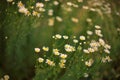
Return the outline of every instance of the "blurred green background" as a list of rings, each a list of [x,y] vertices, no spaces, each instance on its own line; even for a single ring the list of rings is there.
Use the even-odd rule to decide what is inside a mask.
[[[108,0],[107,2],[111,4],[110,8],[112,10],[111,14],[104,14],[102,19],[100,15],[96,15],[95,13],[88,11],[82,9],[80,10],[73,8],[73,13],[67,13],[61,8],[60,4],[64,4],[64,3],[68,1],[73,1],[71,0],[60,0],[60,3],[57,7],[55,6],[46,7],[46,9],[51,9],[51,7],[54,11],[54,15],[52,17],[48,16],[46,11],[42,16],[44,17],[39,18],[30,16],[30,17],[25,16],[17,12],[18,8],[17,9],[16,5],[12,5],[7,3],[6,0],[0,0],[0,78],[4,76],[3,75],[7,74],[10,75],[11,80],[32,80],[32,79],[35,75],[35,63],[38,56],[39,55],[35,54],[34,49],[36,47],[40,47],[43,45],[49,46],[52,45],[52,38],[50,37],[56,33],[58,33],[70,35],[79,35],[80,33],[84,33],[84,31],[88,28],[82,26],[90,26],[85,22],[87,17],[92,19],[94,23],[102,25],[102,29],[105,39],[109,42],[112,47],[111,54],[113,60],[110,64],[106,64],[102,65],[98,72],[94,73],[96,74],[94,79],[97,80],[119,80],[120,78],[120,62],[119,64],[120,58],[120,1],[116,0]],[[59,16],[63,18],[64,22],[58,22],[56,20],[54,26],[48,26],[48,19],[55,17],[55,16]],[[72,16],[76,17],[80,19],[78,24],[69,21],[69,20]],[[33,0],[22,0],[27,6],[31,5],[32,1]],[[35,2],[40,1],[44,3],[44,0],[34,0],[37,1]],[[86,2],[80,5],[80,6],[84,5],[88,1],[86,0]],[[15,0],[15,2],[19,1],[20,0]]]

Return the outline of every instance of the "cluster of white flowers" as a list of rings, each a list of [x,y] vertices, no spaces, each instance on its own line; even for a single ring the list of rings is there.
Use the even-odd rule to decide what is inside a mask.
[[[57,35],[53,36],[54,39],[61,39],[63,37],[59,34],[55,34]]]
[[[100,45],[104,47],[104,52],[109,54],[110,52],[111,46],[105,43],[106,42],[102,39],[99,39],[99,43],[102,44]]]
[[[92,54],[97,53],[107,53],[105,57],[101,56],[100,55],[101,59],[101,60],[103,63],[112,61],[112,60],[108,55],[110,52],[111,46],[107,44],[106,43],[102,38],[103,37],[99,36],[94,40],[95,39],[90,39],[89,37],[89,39],[85,36],[88,36],[92,37],[97,35],[92,33],[94,32],[90,31],[92,30],[87,30],[86,33],[88,35],[84,36],[82,34],[77,40],[77,37],[75,36],[68,37],[67,35],[63,35],[57,34],[53,36],[53,39],[57,40],[55,39],[67,40],[72,39],[72,40],[74,44],[73,45],[75,46],[69,45],[72,43],[68,44],[70,43],[65,43],[64,46],[64,50],[61,51],[61,50],[57,48],[53,48],[53,56],[54,54],[55,58],[59,58],[59,61],[56,62],[55,60],[52,61],[48,59],[44,60],[44,59],[40,57],[38,60],[39,63],[43,63],[45,60],[45,64],[46,63],[51,66],[58,66],[54,64],[59,64],[60,69],[61,68],[65,68],[66,67],[66,63],[65,65],[67,59],[71,53],[75,54],[74,53],[78,50],[84,50],[82,51],[87,54],[94,53]],[[86,66],[90,67],[92,66],[94,62],[94,58],[90,57],[92,58],[87,59],[89,60],[84,60],[83,58],[83,60]],[[45,52],[49,51],[49,48],[44,46],[42,48]],[[40,52],[40,49],[39,48],[35,48],[35,52]],[[95,30],[97,29],[101,29],[101,27],[97,25],[96,27],[95,25]],[[81,47],[83,46],[80,44],[87,45],[88,48]],[[75,44],[79,44],[78,45],[76,48]],[[67,52],[61,52],[65,50]],[[69,53],[70,53],[70,54],[66,54]],[[79,48],[80,46],[80,49]]]
[[[61,59],[59,63],[60,68],[65,68],[66,59],[65,61],[65,59]]]
[[[40,17],[40,13],[36,12],[38,11],[33,11],[32,14],[34,16]]]
[[[77,8],[80,7],[76,4],[71,2],[67,2],[67,5],[71,7]]]
[[[66,54],[60,53],[58,49],[53,49],[53,51],[54,55],[59,56],[61,59],[59,63],[60,68],[65,68],[65,65],[66,59],[68,55]]]
[[[60,68],[65,68],[67,59],[72,52],[73,53],[75,53],[78,49],[78,48],[79,45],[80,49],[79,50],[82,50],[83,53],[89,54],[93,53],[91,54],[102,53],[107,53],[105,57],[101,56],[99,57],[101,57],[101,61],[104,63],[105,62],[109,62],[113,60],[107,55],[111,53],[110,52],[111,46],[106,43],[103,38],[102,30],[101,26],[96,24],[94,27],[94,31],[92,30],[88,30],[87,29],[86,34],[80,35],[78,39],[75,37],[77,36],[75,36],[71,38],[71,36],[65,35],[57,34],[51,37],[56,41],[63,40],[65,41],[64,48],[63,48],[64,50],[61,50],[56,47],[53,48],[52,51],[53,54],[52,55],[56,58],[54,59],[49,58],[48,60],[48,58],[44,60],[44,56],[43,58],[38,58],[38,62],[41,63],[45,62],[46,63],[51,66],[56,66],[58,63]],[[55,22],[55,20],[58,22],[62,22],[64,21],[64,17],[60,16],[56,15],[58,16],[53,17],[54,13],[54,9],[51,8],[47,10],[47,13],[50,18],[48,20],[48,24],[49,26],[53,26]],[[39,18],[40,14],[39,12],[43,12],[45,11],[44,6],[47,6],[43,4],[44,3],[38,2],[37,4],[36,2],[35,9],[36,7],[38,11],[33,10],[32,15],[34,16],[38,16]],[[72,8],[78,8],[79,6],[79,5],[73,2],[68,1],[68,2],[64,3],[66,4],[61,4],[61,8],[63,8],[67,11],[72,11]],[[99,13],[100,15],[101,13],[102,15],[101,10],[100,10],[94,7],[87,5],[83,5],[82,8],[86,10],[94,11],[95,13],[95,11]],[[95,61],[94,62],[94,58],[90,57],[88,60],[84,61],[84,62],[86,66],[91,67]],[[79,18],[78,18],[74,16],[75,17],[71,17],[70,19],[72,22],[77,23],[79,22]],[[49,47],[47,47],[43,46],[42,49],[44,52],[48,52],[52,50],[49,50]],[[87,18],[86,21],[88,23],[91,25],[93,25],[93,22],[91,18]],[[51,3],[56,6],[59,5],[59,2],[55,0]],[[102,2],[98,4],[97,3],[97,2],[92,5],[98,6],[102,6]],[[40,52],[40,48],[35,48],[35,52],[38,53]],[[70,40],[68,39],[72,39],[73,44],[72,43],[68,43],[70,42],[66,40]],[[57,62],[54,60],[57,58],[59,58],[59,61]],[[29,11],[24,7],[27,10],[23,10],[23,13]],[[77,2],[83,2],[83,0],[77,0]],[[94,37],[95,35],[95,39],[91,39],[91,37]],[[23,6],[25,5],[21,4],[19,4]],[[88,0],[88,4],[90,3]],[[78,46],[76,46],[75,45],[77,45],[78,43]],[[61,52],[63,51],[66,50],[64,51],[66,52]],[[48,0],[47,0],[45,1],[50,1]],[[68,54],[66,53],[70,53],[70,54]],[[86,47],[83,46],[85,45]],[[74,46],[71,46],[73,45],[74,45]],[[86,35],[88,36],[85,36]],[[86,75],[87,77],[87,74]]]
[[[90,35],[94,35],[95,37],[96,33],[97,35],[99,37],[94,40],[93,38],[92,40],[88,42],[87,46],[89,46],[86,50],[84,47],[83,52],[87,54],[92,53],[98,53],[96,54],[101,53],[99,54],[108,53],[104,55],[107,55],[103,57],[104,56],[101,56],[101,60],[103,63],[112,61],[112,60],[108,54],[110,54],[110,52],[111,46],[104,41],[104,39],[102,39],[103,35],[104,34],[102,34],[100,29],[102,28],[98,25],[96,25],[95,27],[95,31],[96,29],[99,30],[100,30],[100,31],[96,32],[98,33],[95,32],[95,35],[93,33],[93,32],[88,30],[87,33],[90,37]],[[89,66],[93,66],[91,65],[95,62],[94,61],[93,59],[89,59],[89,60],[85,62],[85,65],[91,67]]]
[[[83,49],[83,52],[86,53],[92,53],[98,51],[100,47],[103,47],[104,48],[104,52],[109,54],[110,52],[110,50],[108,50],[112,47],[111,46],[105,43],[103,39],[99,39],[99,41],[98,42],[94,40],[91,41],[89,45],[91,46],[87,49]]]
[[[33,7],[34,9],[32,11],[32,15],[35,16],[40,17],[41,13],[41,12],[45,12],[44,5],[43,3],[39,2],[37,2],[34,8],[34,5]]]
[[[59,67],[61,68],[65,68],[66,58],[67,60],[67,57],[71,54],[65,54],[65,51],[64,54],[62,52],[61,53],[59,49],[55,48],[53,48],[52,52],[53,50],[53,55],[54,55],[61,60],[57,63],[59,63]],[[44,60],[44,58],[40,58],[42,57],[38,58],[38,62],[41,63],[45,62],[46,63],[51,66],[55,66],[56,63],[57,65],[56,61],[52,61],[48,59]],[[76,50],[75,46],[73,46],[69,44],[65,44],[64,47],[64,48],[66,52],[70,53],[71,52],[75,52]],[[65,40],[70,39],[72,38],[70,38],[66,35],[55,34],[57,35],[53,36],[54,39],[62,39]],[[46,52],[49,51],[49,47],[47,47],[43,46],[42,49],[42,50]],[[77,43],[76,44],[80,41],[76,39],[76,37],[75,35],[72,39],[73,39],[73,43]],[[38,53],[40,52],[40,48],[35,48],[35,52]],[[84,38],[86,37],[82,36],[83,38],[80,39],[84,40],[86,39],[82,39]],[[57,57],[58,56],[60,57]]]
[[[32,14],[27,10],[29,9],[25,8],[25,6],[20,0],[17,5],[19,9],[18,11],[21,13],[22,13],[29,16],[30,15]]]
[[[102,5],[101,4],[100,9],[104,12],[102,13],[109,14],[111,13],[111,6],[110,8],[111,4],[110,3],[106,3],[104,0],[100,2],[103,2],[101,3]]]
[[[67,55],[65,54],[60,54],[60,57],[63,59],[67,58]]]
[[[89,46],[91,46],[86,49],[83,49],[83,52],[88,54],[91,53],[97,52],[102,50],[100,49],[102,49],[103,54],[105,52],[105,53],[109,54],[110,52],[111,46],[106,43],[105,42],[101,37],[103,37],[103,34],[102,34],[100,29],[102,28],[98,25],[95,25],[95,33],[98,37],[98,40],[92,40],[89,42]],[[89,36],[94,34],[93,33],[93,32],[89,30],[88,29],[87,33]],[[104,52],[103,52],[103,51],[104,51]]]
[[[28,8],[24,6],[26,5],[21,2],[23,1],[19,1],[17,4],[18,8],[18,12],[23,14],[27,16],[31,16],[29,15],[33,16],[40,17],[40,16],[42,12],[46,12],[45,11],[44,5],[45,6],[42,2],[37,2],[35,5],[35,6],[30,5],[32,6],[28,6]],[[14,3],[16,2],[13,3],[13,0],[7,0],[7,2],[11,3],[12,1],[12,4],[16,4]],[[29,7],[29,11],[28,9]]]
[[[102,61],[103,63],[110,62],[113,60],[108,56],[104,57],[103,56]]]
[[[43,46],[42,49],[42,50],[47,52],[48,50],[49,52],[49,47],[47,47]],[[37,53],[39,53],[41,49],[39,48],[34,48],[34,51]]]
[[[46,63],[50,66],[55,66],[55,65],[54,61],[52,61],[49,59],[44,60],[43,58],[39,57],[38,60],[39,63],[43,63],[45,60],[45,64]]]
[[[87,49],[84,49],[82,50],[86,53],[92,53],[96,51],[98,51],[98,49],[100,46],[100,44],[94,40],[92,40],[89,45],[91,46]]]
[[[95,25],[96,31],[95,29],[95,34],[100,37],[104,37],[103,36],[100,29],[101,29],[101,27],[97,25]]]
[[[55,66],[55,65],[54,61],[52,61],[48,59],[46,59],[46,63],[51,66]]]
[[[103,63],[112,61],[112,59],[107,55],[111,53],[110,52],[111,46],[107,44],[106,43],[103,38],[102,29],[100,25],[96,25],[94,26],[95,30],[94,31],[90,30],[87,30],[85,34],[81,35],[77,38],[75,37],[77,36],[71,36],[73,37],[66,35],[57,34],[51,37],[54,39],[56,40],[54,41],[62,41],[63,39],[63,45],[62,51],[61,48],[55,46],[54,48],[54,45],[52,51],[49,47],[43,46],[41,49],[36,47],[34,50],[37,54],[42,52],[42,51],[46,54],[43,54],[43,56],[38,58],[37,60],[40,64],[41,65],[45,63],[46,64],[50,66],[55,66],[59,65],[60,68],[66,68],[67,65],[66,64],[67,60],[71,54],[71,53],[73,54],[77,52],[77,50],[81,51],[81,52],[77,54],[87,53],[85,55],[87,56],[91,55],[95,53],[107,53],[106,56],[100,56],[101,62],[103,62]],[[56,19],[56,21],[61,23],[65,21],[63,17],[59,15],[53,16],[55,12],[53,8],[47,9],[44,8],[48,5],[43,4],[45,3],[39,2],[35,3],[35,6],[31,6],[27,8],[25,6],[22,2],[23,1],[20,1],[17,3],[18,9],[19,7],[18,11],[23,14],[29,16],[35,16],[40,17],[42,12],[43,12],[47,11],[47,15],[51,18],[48,19],[48,25],[50,26],[54,26]],[[67,11],[71,12],[72,10],[72,8],[78,8],[79,6],[77,2],[77,4],[69,1],[61,5],[61,9],[62,8]],[[95,61],[93,57],[89,57],[89,59],[87,60],[82,59],[82,60],[85,65],[85,66],[90,67],[94,64]],[[101,10],[88,5],[84,5],[83,4],[82,9],[86,10],[95,11],[99,13],[100,14],[102,14]],[[74,23],[79,23],[80,18],[75,16],[74,16],[69,19]],[[93,25],[92,20],[91,18],[87,18],[86,21],[88,23],[91,25]],[[57,0],[53,1],[51,1],[54,6],[56,6],[60,4]],[[92,5],[98,6],[102,6],[101,2],[99,2],[99,5],[97,2]],[[91,40],[91,37],[94,37],[94,34],[97,38]],[[8,0],[6,1],[10,3],[14,1],[12,0]],[[78,3],[83,2],[83,0],[77,0]],[[86,73],[83,75],[86,77],[88,77],[88,74]],[[47,56],[46,53],[50,54],[50,56]],[[43,0],[47,2],[51,0]],[[72,40],[72,42],[68,42],[71,41],[71,38]],[[31,10],[28,9],[30,8]],[[87,44],[87,49],[86,47]],[[89,0],[91,1],[93,0]],[[96,1],[98,0],[94,0]],[[89,38],[89,42],[88,40]],[[61,44],[60,42],[59,44]],[[52,59],[51,57],[52,55]],[[86,35],[88,36],[85,36]],[[73,45],[72,43],[73,42]],[[64,51],[66,52],[63,52]]]
[[[37,4],[36,2],[36,7],[39,8],[43,8],[44,6],[44,4],[39,2]]]
[[[61,60],[60,60],[59,64],[60,68],[65,68],[65,65],[66,59],[68,55],[66,54],[60,53],[58,49],[56,48],[57,49],[53,49],[53,53],[55,56],[59,56]],[[45,59],[44,61],[44,58],[39,57],[38,60],[39,63],[41,63],[45,62],[46,63],[50,66],[55,66],[55,62],[50,60],[51,59]],[[44,47],[42,47],[43,51],[47,52],[45,51],[49,51],[49,47],[42,46]],[[40,48],[35,48],[35,52],[37,53],[40,52]]]
[[[54,56],[55,54],[56,56],[60,55],[60,53],[58,49],[53,49]]]
[[[94,61],[93,59],[89,59],[88,61],[85,61],[85,65],[89,67],[92,66],[92,65]]]
[[[75,51],[75,47],[68,44],[67,43],[64,47],[66,52],[74,52]]]
[[[59,34],[55,34],[57,35],[52,36],[52,38],[57,39],[62,39],[62,38],[66,40],[69,38],[67,35],[63,35],[63,36]]]

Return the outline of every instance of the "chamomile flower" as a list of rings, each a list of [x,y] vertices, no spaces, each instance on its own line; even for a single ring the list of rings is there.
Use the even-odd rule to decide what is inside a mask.
[[[53,38],[57,39],[61,39],[63,37],[59,34],[56,34]]]
[[[38,62],[42,63],[44,60],[43,58],[38,58]]]
[[[21,13],[24,13],[26,15],[30,15],[30,13],[27,8],[23,7],[21,7],[21,9],[20,7],[18,11]]]
[[[67,55],[65,54],[60,54],[60,57],[63,59],[67,58]]]
[[[66,60],[65,59],[61,59],[60,62],[61,63],[66,63]]]
[[[63,39],[68,39],[69,37],[67,35],[63,35]]]
[[[99,40],[100,45],[104,46],[105,45],[105,41],[101,38]]]
[[[20,9],[21,8],[25,6],[24,5],[20,0],[17,5]]]
[[[108,54],[110,54],[110,51],[108,49],[104,49],[104,52]]]
[[[113,60],[109,57],[111,56],[107,56],[105,57],[108,62],[111,62]]]
[[[88,30],[87,33],[88,35],[92,35],[94,33],[92,31]]]
[[[52,61],[48,59],[46,59],[46,63],[51,66],[55,66],[55,63]]]
[[[75,43],[78,43],[78,40],[77,39],[73,39],[74,44]]]
[[[40,13],[36,12],[38,11],[33,11],[32,15],[35,16],[40,17]]]
[[[59,52],[59,50],[57,49],[53,49],[53,52]]]
[[[96,30],[97,29],[101,29],[101,28],[99,25],[95,25]]]
[[[89,50],[85,49],[83,49],[83,52],[86,53],[90,53]]]
[[[60,68],[65,68],[65,64],[63,63],[59,63]]]
[[[60,55],[59,50],[57,49],[53,49],[54,56],[55,55],[57,56]]]
[[[53,3],[56,7],[59,3],[58,1],[54,1]]]
[[[93,59],[89,59],[89,60],[85,62],[85,65],[89,67],[92,66],[93,62],[94,62]]]
[[[49,47],[42,46],[44,47],[42,49],[45,51],[49,51]]]
[[[36,7],[39,8],[44,7],[44,4],[39,2],[37,4],[36,2]]]
[[[99,36],[99,37],[103,37],[102,32],[101,34],[101,30],[95,30],[95,34]]]
[[[85,36],[80,36],[80,38],[79,36],[80,40],[85,40],[86,39]]]
[[[102,57],[102,61],[103,63],[110,62],[113,60],[108,56],[104,57]]]
[[[71,52],[75,51],[75,47],[72,46],[68,44],[67,43],[64,47],[66,51],[67,52]]]
[[[58,22],[62,22],[63,20],[61,17],[57,16],[56,15],[56,19]]]
[[[104,47],[106,49],[111,49],[111,46],[107,44],[105,44]]]
[[[53,54],[57,56],[61,54],[62,53],[56,52]]]
[[[92,53],[96,51],[92,48],[88,48],[88,51]]]
[[[40,52],[40,48],[34,48],[35,52],[38,53]]]

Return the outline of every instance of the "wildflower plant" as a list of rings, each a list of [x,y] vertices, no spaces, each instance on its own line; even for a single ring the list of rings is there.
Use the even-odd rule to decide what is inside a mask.
[[[42,0],[38,2],[35,0],[30,0],[30,3],[28,0],[29,6],[27,3],[26,5],[21,1],[15,2],[17,6],[17,10],[20,15],[25,15],[23,16],[32,19],[40,20],[42,23],[42,19],[47,19],[39,26],[43,26],[43,25],[47,26],[47,28],[51,29],[52,33],[52,35],[50,35],[51,40],[49,45],[43,45],[39,47],[37,46],[34,47],[34,52],[37,56],[39,58],[37,58],[35,67],[35,69],[36,67],[34,80],[78,80],[83,78],[83,77],[87,78],[92,76],[96,70],[98,70],[101,64],[107,63],[112,61],[111,56],[110,58],[111,49],[111,45],[109,45],[109,41],[106,40],[102,31],[104,31],[104,27],[106,23],[103,22],[105,16],[109,17],[111,13],[111,9],[109,6],[111,5],[104,0],[95,1],[97,0],[73,0],[75,1],[69,0]],[[8,3],[10,3],[14,4],[14,0],[7,0]],[[37,43],[41,45],[43,43]],[[37,24],[39,25],[40,22]]]
[[[99,25],[99,29],[95,26],[94,30],[89,33],[88,34],[88,30],[85,35],[87,36],[79,35],[81,36],[67,36],[67,39],[63,39],[66,37],[64,35],[58,34],[57,34],[52,37],[55,42],[52,48],[48,48],[50,49],[47,53],[46,50],[42,50],[45,51],[39,54],[41,54],[37,61],[36,70],[37,68],[36,72],[37,74],[35,80],[37,80],[40,78],[43,80],[49,79],[56,80],[60,79],[61,80],[69,80],[67,79],[73,80],[77,80],[82,77],[83,77],[87,74],[88,76],[92,74],[95,70],[97,66],[101,66],[99,65],[105,63],[112,61],[112,60],[109,55],[110,53],[111,46],[106,43],[103,38],[103,36],[99,36],[99,35],[94,31],[99,30],[101,31],[101,27]],[[102,35],[102,33],[99,33],[100,34]],[[90,34],[93,33],[92,35]],[[45,77],[42,77],[43,76]]]

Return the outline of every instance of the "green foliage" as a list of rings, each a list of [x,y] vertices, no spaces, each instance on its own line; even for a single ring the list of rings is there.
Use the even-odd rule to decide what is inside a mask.
[[[98,52],[88,54],[84,53],[83,49],[87,49],[90,45],[92,39],[93,40],[99,41],[99,38],[103,38],[106,43],[111,45],[111,50],[110,57],[112,57],[113,64],[119,57],[119,51],[120,46],[119,42],[120,40],[119,36],[120,30],[117,31],[120,27],[119,23],[120,19],[120,15],[118,11],[119,9],[117,5],[115,5],[119,3],[112,3],[115,1],[111,0],[98,0],[98,3],[94,0],[83,0],[83,2],[77,2],[80,0],[58,0],[56,1],[60,4],[56,5],[54,4],[54,0],[51,0],[47,2],[43,0],[22,0],[22,2],[31,14],[31,15],[26,14],[19,11],[20,7],[17,7],[19,0],[14,0],[15,4],[6,2],[7,1],[0,1],[0,78],[4,76],[3,75],[7,74],[10,75],[10,79],[13,80],[31,80],[34,75],[34,80],[87,80],[91,79],[94,80],[99,80],[96,78],[104,77],[104,72],[102,75],[102,72],[106,70],[110,71],[110,73],[112,73],[111,68],[115,66],[105,63],[104,65],[102,61],[101,61],[103,57],[110,55],[101,50],[105,49],[102,47],[100,47]],[[65,64],[65,68],[61,68],[59,65],[60,59],[61,61],[60,54],[59,56],[55,56],[53,50],[54,49],[59,49],[60,53],[67,54],[66,62]],[[74,51],[70,53],[66,52],[65,48],[63,47],[67,44],[69,44],[75,47],[76,51]],[[95,27],[96,25],[101,26],[101,31],[104,36],[102,37],[95,35]],[[42,8],[46,10],[42,12],[37,11],[37,8],[35,8],[37,2],[42,2],[45,6]],[[50,66],[46,63],[46,59],[49,59],[55,62],[57,64],[54,66]],[[92,58],[95,62],[89,67],[85,65],[85,61],[89,61]],[[86,40],[85,39],[86,44],[78,38],[82,35],[85,36]],[[57,39],[51,37],[56,37],[56,34],[60,34],[62,37],[61,39]],[[34,49],[36,48],[40,48],[41,49],[40,53],[35,53]],[[88,30],[92,31],[94,35],[90,36],[86,33]],[[43,50],[43,46],[49,47],[49,51],[48,52]],[[74,35],[78,41],[78,43],[73,43],[74,37],[73,39]],[[39,58],[43,58],[45,62],[41,63],[38,60]],[[49,15],[49,10],[53,10],[53,15]],[[103,4],[99,6],[94,6],[94,3]],[[66,35],[70,38],[66,40],[63,38]],[[39,12],[35,15],[33,15],[33,11]],[[113,78],[109,77],[108,79],[112,79]],[[40,18],[38,15],[40,12]],[[91,38],[86,38],[89,36]],[[33,7],[34,5],[34,8],[30,8]],[[109,75],[106,77],[111,76]],[[75,6],[78,5],[78,7]]]

